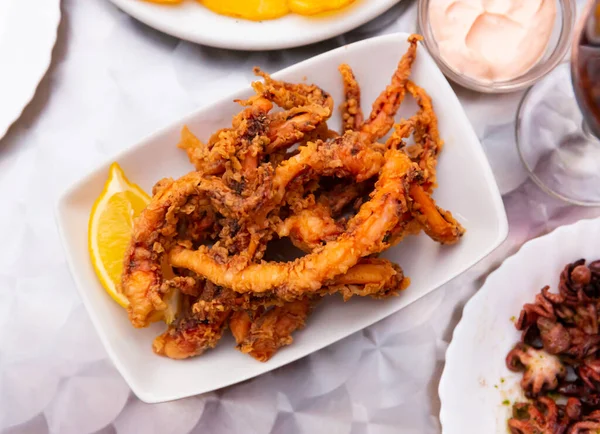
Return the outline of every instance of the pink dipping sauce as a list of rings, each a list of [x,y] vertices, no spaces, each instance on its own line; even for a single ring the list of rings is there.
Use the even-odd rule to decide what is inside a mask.
[[[429,11],[430,24],[442,58],[452,69],[469,77],[488,82],[504,81],[520,76],[536,64],[544,54],[553,31],[557,13],[556,0],[430,0]]]

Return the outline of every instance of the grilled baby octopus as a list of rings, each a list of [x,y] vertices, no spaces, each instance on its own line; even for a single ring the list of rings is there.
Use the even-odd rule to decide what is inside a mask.
[[[586,266],[586,261],[582,259],[565,266],[560,275],[559,293],[551,293],[549,287],[545,287],[536,295],[534,303],[525,304],[516,325],[517,329],[522,331],[522,339],[507,356],[506,362],[509,369],[524,372],[521,383],[527,397],[534,399],[532,404],[516,403],[513,407],[513,418],[508,421],[513,433],[595,433],[600,431],[600,339],[598,313],[600,306],[600,261],[595,261]],[[566,406],[557,405],[546,395],[550,392],[557,393],[561,399],[568,398]]]
[[[522,387],[528,396],[533,397],[540,395],[542,392],[554,390],[558,387],[559,379],[566,377],[566,369],[558,357],[550,354],[543,350],[539,350],[522,343],[518,343],[506,357],[506,361],[508,368],[515,372],[525,372],[521,381]]]
[[[534,403],[518,403],[513,406],[513,416],[508,423],[511,434],[566,434],[568,426],[573,420],[577,420],[580,416],[581,412],[581,403],[576,399],[570,398],[564,406],[558,406],[552,398],[542,397]]]

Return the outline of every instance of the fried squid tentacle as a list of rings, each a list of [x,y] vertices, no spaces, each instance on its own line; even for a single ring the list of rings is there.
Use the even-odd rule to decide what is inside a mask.
[[[313,305],[314,301],[309,298],[305,298],[278,306],[264,312],[256,311],[237,311],[231,318],[229,324],[231,330],[237,343],[237,348],[242,352],[250,355],[261,362],[267,362],[280,347],[292,344],[292,333],[297,330],[303,328]]]
[[[254,71],[255,75],[262,77],[264,82],[257,81],[251,84],[257,94],[269,99],[285,110],[313,104],[328,108],[331,112],[333,108],[333,99],[328,93],[316,85],[312,84],[296,83],[290,83],[273,79],[270,75],[264,72],[259,68],[255,66]]]
[[[206,322],[193,316],[179,318],[174,327],[170,326],[168,330],[154,340],[153,349],[156,354],[168,357],[174,359],[183,359],[200,355],[205,351],[215,347],[222,336],[226,327],[227,320],[231,314],[231,310],[221,312],[212,322]]]
[[[331,116],[331,112],[328,108],[315,105],[310,105],[291,109],[285,112],[275,114],[273,118],[269,135],[270,142],[266,148],[266,153],[272,153],[282,149],[286,149],[299,142],[305,138],[308,134],[317,130],[319,126],[324,124],[325,120]]]
[[[239,310],[232,315],[229,321],[229,326],[240,350],[263,362],[269,360],[279,348],[292,343],[292,333],[304,326],[307,317],[318,298],[305,297],[267,310],[261,308],[254,310]],[[317,295],[340,293],[346,301],[353,296],[370,296],[374,298],[383,298],[395,295],[409,285],[409,279],[404,277],[401,269],[396,265],[381,259],[363,259],[360,263],[352,268],[344,275],[339,276]]]
[[[280,238],[289,237],[293,244],[300,249],[304,251],[309,252],[321,246],[326,242],[335,239],[344,232],[345,228],[342,224],[334,219],[331,214],[331,209],[322,204],[317,203],[292,215],[279,224],[276,229],[277,233]]]
[[[444,210],[436,205],[432,198],[426,192],[422,186],[418,185],[411,185],[409,192],[412,202],[410,208],[413,216],[419,223],[427,235],[434,240],[442,244],[453,244],[457,242],[465,232],[465,230],[449,211]]]
[[[176,181],[168,183],[163,183],[150,203],[137,219],[134,225],[131,241],[124,260],[124,268],[122,278],[122,291],[129,301],[128,311],[130,320],[135,327],[146,327],[156,315],[168,308],[165,299],[167,294],[161,289],[163,276],[162,267],[162,261],[164,253],[177,235],[178,213],[181,207],[185,205],[189,198],[197,193],[195,171],[193,176],[188,176]]]
[[[342,131],[356,131],[361,128],[364,120],[363,113],[361,107],[361,98],[360,87],[350,66],[346,64],[342,64],[338,68],[342,76],[344,88],[345,101],[341,104],[342,120]]]
[[[209,200],[222,214],[233,213],[238,210],[245,210],[256,206],[255,201],[260,200],[260,188],[255,196],[243,198],[225,188],[219,179],[210,177],[206,178],[199,172],[192,172],[173,182],[163,182],[147,207],[135,221],[131,241],[124,260],[124,269],[122,277],[122,290],[130,303],[128,309],[130,320],[135,327],[146,327],[159,313],[168,308],[165,299],[170,295],[161,289],[163,260],[164,252],[168,250],[177,238],[183,209],[192,197],[198,202],[200,197],[203,203]],[[198,222],[199,227],[210,227],[214,221]],[[265,180],[262,191],[269,191],[269,183]],[[198,229],[188,222],[187,227],[194,230]],[[214,219],[213,213],[205,215]],[[197,235],[193,241],[197,241]]]
[[[279,347],[291,343],[291,333],[303,325],[312,305],[322,296],[339,293],[346,300],[354,296],[369,296],[373,298],[384,298],[395,295],[408,286],[409,281],[398,266],[384,259],[364,258],[344,275],[338,276],[308,298],[302,295],[299,299],[288,302],[284,302],[274,294],[266,294],[260,298],[249,294],[239,294],[226,288],[218,287],[209,282],[203,284],[191,277],[178,277],[165,283],[175,285],[191,295],[196,295],[199,288],[203,288],[198,299],[194,304],[190,301],[193,297],[185,296],[180,317],[167,331],[155,339],[153,347],[156,354],[175,359],[181,359],[199,355],[207,350],[215,347],[222,336],[228,322],[241,350],[262,361],[268,360]]]
[[[408,40],[410,45],[408,51],[403,55],[393,76],[391,82],[379,96],[373,104],[372,110],[368,120],[364,123],[360,129],[361,134],[365,142],[373,142],[385,136],[393,126],[394,122],[394,118],[406,94],[406,87],[413,63],[416,58],[417,46],[417,42],[423,38],[417,35],[411,35]]]
[[[444,210],[437,206],[431,196],[432,191],[436,184],[436,173],[437,157],[442,148],[443,144],[438,131],[437,120],[430,97],[423,89],[409,81],[405,85],[420,107],[419,112],[408,120],[395,125],[395,131],[387,142],[387,146],[403,148],[412,161],[417,163],[423,172],[424,178],[420,185],[411,185],[409,193],[411,216],[400,224],[394,231],[391,244],[397,244],[406,234],[418,232],[419,227],[423,229],[430,238],[443,244],[455,244],[465,232],[464,228],[459,224],[449,211]],[[405,147],[404,142],[414,131],[415,135],[415,144],[409,147]],[[418,226],[409,221],[412,217],[418,222]]]
[[[269,129],[270,121],[268,114],[273,107],[272,103],[265,98],[255,98],[246,103],[250,104],[241,113],[234,117],[231,128],[225,128],[212,135],[208,142],[204,145],[186,126],[182,130],[181,139],[178,146],[186,151],[191,162],[200,173],[207,175],[223,174],[226,164],[233,157],[237,155],[241,161],[248,154],[255,154],[268,140],[266,135]]]
[[[384,259],[374,258],[363,258],[345,274],[336,277],[332,282],[328,282],[325,291],[330,294],[340,293],[346,301],[354,296],[369,296],[376,299],[385,298],[398,295],[400,291],[406,289],[410,283],[410,279],[404,276],[402,269],[397,265],[390,262]]]
[[[252,292],[257,294],[272,291],[284,300],[294,299],[303,294],[309,294],[321,288],[324,282],[346,272],[357,263],[360,258],[382,251],[387,245],[384,241],[387,233],[394,228],[407,208],[407,185],[418,174],[414,166],[403,152],[391,150],[385,155],[386,162],[382,169],[381,174],[369,201],[362,205],[358,213],[349,221],[347,231],[337,239],[310,254],[289,263],[268,262],[259,264],[251,264],[242,269],[231,269],[228,264],[217,261],[205,246],[195,251],[179,247],[173,248],[169,256],[172,266],[189,269],[219,285],[228,287],[238,292]]]
[[[264,82],[254,82],[252,86],[257,94],[275,103],[286,111],[271,115],[271,127],[268,135],[271,142],[266,146],[266,153],[272,153],[278,150],[287,148],[302,140],[306,135],[314,131],[325,123],[333,113],[333,100],[329,94],[314,84],[294,84],[276,80],[258,68],[254,68],[255,74],[263,78]]]
[[[215,347],[226,329],[227,321],[231,315],[232,311],[231,307],[223,304],[218,298],[212,299],[217,288],[207,285],[200,299],[202,303],[198,302],[192,306],[191,298],[186,296],[182,308],[182,313],[176,322],[170,325],[168,330],[154,340],[153,349],[156,354],[175,359],[183,359],[200,355],[205,351]]]
[[[417,86],[410,79],[407,83],[407,89],[415,99],[420,107],[419,111],[415,117],[416,122],[415,135],[415,145],[407,148],[407,152],[413,161],[417,161],[424,172],[425,180],[423,185],[427,193],[431,194],[432,190],[436,187],[436,174],[437,158],[443,147],[443,142],[439,133],[437,117],[434,111],[431,98],[424,89]]]

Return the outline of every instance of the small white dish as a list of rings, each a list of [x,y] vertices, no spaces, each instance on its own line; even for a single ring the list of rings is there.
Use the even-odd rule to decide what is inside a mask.
[[[50,65],[52,50],[56,41],[58,25],[60,21],[60,0],[33,0],[25,2],[18,0],[0,0],[0,57],[1,61],[0,74],[0,139],[4,136],[11,125],[20,115],[25,107],[32,99],[37,87]]]
[[[177,177],[192,170],[185,153],[176,148],[182,126],[187,124],[202,139],[207,139],[211,133],[230,124],[231,117],[241,109],[231,100],[251,96],[250,88],[201,109],[178,122],[148,137],[125,152],[107,161],[64,193],[58,204],[58,223],[70,268],[87,310],[109,355],[136,395],[146,402],[166,401],[203,393],[254,377],[303,357],[378,321],[413,302],[469,268],[496,248],[507,236],[507,219],[495,181],[480,144],[450,86],[422,45],[413,69],[413,80],[430,92],[439,117],[439,126],[446,144],[439,161],[438,178],[440,185],[434,195],[440,206],[450,209],[468,230],[461,242],[453,247],[442,247],[424,236],[411,237],[387,252],[385,256],[400,264],[413,282],[399,297],[382,302],[370,299],[354,299],[345,304],[337,297],[330,297],[317,308],[302,331],[295,333],[293,345],[282,349],[268,363],[260,363],[235,350],[232,339],[226,338],[214,349],[197,358],[184,361],[176,361],[156,356],[151,349],[152,339],[166,328],[160,324],[141,330],[132,328],[124,311],[104,292],[95,275],[89,259],[87,245],[87,224],[92,204],[101,191],[111,162],[118,161],[130,179],[149,191],[156,181],[165,176]],[[338,105],[342,100],[342,84],[337,67],[344,62],[352,66],[362,86],[365,111],[388,83],[402,54],[406,51],[408,34],[393,34],[363,41],[331,51],[281,71],[275,77],[295,82],[306,79],[329,91]],[[408,97],[398,116],[405,118],[416,111],[416,105]],[[340,125],[340,117],[337,111],[330,125]]]
[[[358,0],[347,8],[323,16],[309,17],[292,14],[273,20],[259,21],[250,21],[216,14],[196,1],[186,0],[182,4],[167,6],[142,0],[110,0],[123,11],[151,27],[176,37],[209,46],[229,49],[253,51],[283,49],[307,45],[328,39],[353,29],[373,19],[388,10],[401,0]]]
[[[600,237],[600,219],[578,221],[574,224],[561,227],[549,234],[528,242],[513,256],[504,261],[502,265],[488,277],[484,285],[465,306],[462,319],[454,331],[453,339],[446,353],[446,363],[439,386],[441,405],[440,417],[444,434],[505,434],[514,401],[526,401],[519,385],[522,374],[509,371],[505,363],[506,355],[520,339],[520,332],[516,330],[514,323],[525,303],[533,302],[536,294],[546,285],[550,285],[552,292],[558,292],[559,275],[565,265],[582,258],[592,261],[600,258],[600,247],[597,242]]]

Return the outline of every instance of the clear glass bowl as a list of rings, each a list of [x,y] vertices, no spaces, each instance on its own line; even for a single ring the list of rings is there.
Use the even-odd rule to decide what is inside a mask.
[[[528,90],[525,95],[518,110],[516,129],[517,146],[521,159],[533,181],[545,192],[568,203],[583,206],[600,206],[600,139],[594,137],[586,125],[574,95],[571,79],[570,63],[564,63],[558,67]]]
[[[440,68],[447,77],[458,84],[477,91],[487,93],[505,93],[524,89],[532,85],[551,71],[563,60],[570,46],[576,15],[576,0],[557,0],[557,15],[554,30],[545,53],[536,65],[520,76],[510,80],[493,82],[480,80],[468,77],[453,69],[441,56],[429,22],[429,4],[437,0],[419,0],[418,13],[419,32],[423,35],[425,45],[438,64]]]

